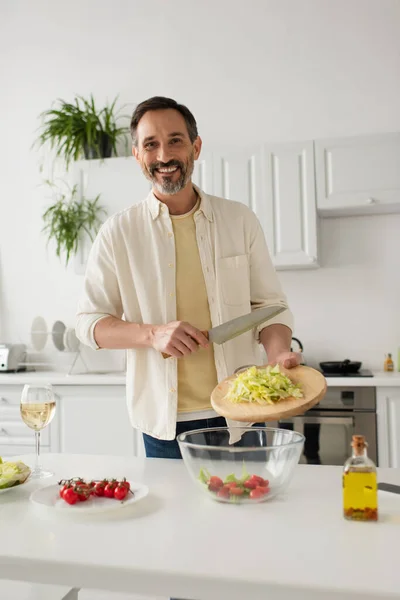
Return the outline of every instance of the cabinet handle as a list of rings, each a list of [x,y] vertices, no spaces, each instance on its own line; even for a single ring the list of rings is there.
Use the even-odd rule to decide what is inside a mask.
[[[367,199],[367,203],[370,204],[376,204],[377,200],[371,197]]]
[[[1,435],[6,436],[8,436],[9,435],[6,429],[2,428],[0,430]]]
[[[5,397],[1,397],[0,399],[2,403],[7,404],[9,404],[9,402]]]

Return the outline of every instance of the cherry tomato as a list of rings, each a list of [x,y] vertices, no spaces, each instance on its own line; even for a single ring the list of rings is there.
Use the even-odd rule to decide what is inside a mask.
[[[217,495],[219,497],[228,499],[230,495],[230,489],[224,486],[218,490]]]
[[[249,489],[254,490],[257,486],[258,485],[257,481],[250,479],[249,479],[244,482],[244,486]]]
[[[261,486],[265,485],[265,480],[261,477],[254,474],[250,477],[251,482],[252,481],[254,481],[258,484],[256,485],[261,485]]]
[[[78,496],[79,501],[86,501],[90,495],[90,489],[87,483],[82,483],[78,485],[75,485],[73,489]]]
[[[264,494],[264,495],[268,493],[269,493],[270,489],[268,486],[259,486],[255,489],[257,490],[261,490]]]
[[[209,481],[208,484],[208,489],[211,491],[216,492],[223,487],[223,480],[216,476],[212,476]]]
[[[60,488],[59,493],[60,497],[63,498],[63,495],[66,489],[68,489],[69,486],[66,484],[64,485]]]
[[[251,490],[250,494],[250,498],[253,499],[257,499],[263,497],[265,494],[264,490],[262,488],[258,487],[256,488]]]
[[[75,504],[78,500],[78,494],[74,491],[72,487],[69,487],[69,488],[65,490],[63,494],[63,498],[67,503],[71,505]]]
[[[128,493],[128,489],[123,485],[118,485],[114,490],[114,498],[118,500],[122,500],[126,497]]]
[[[235,482],[229,482],[225,484],[224,483],[224,487],[228,488],[229,489],[238,488],[238,484]]]
[[[96,484],[93,491],[94,494],[99,497],[104,496],[104,494],[105,484],[102,482],[100,482]]]
[[[230,490],[229,489],[231,495],[236,496],[240,496],[244,494],[244,489],[239,487],[231,487]]]
[[[129,492],[130,489],[130,485],[129,480],[128,482],[125,478],[118,484],[125,487],[126,487]]]
[[[113,484],[108,483],[104,488],[104,496],[108,498],[114,498],[114,490],[116,486],[111,485]]]

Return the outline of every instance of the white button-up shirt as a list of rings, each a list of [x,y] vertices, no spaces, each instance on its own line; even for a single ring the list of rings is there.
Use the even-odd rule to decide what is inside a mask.
[[[104,223],[92,247],[88,260],[83,293],[78,309],[76,332],[81,341],[94,349],[98,348],[93,333],[96,322],[110,315],[140,324],[163,324],[176,320],[175,271],[175,248],[172,224],[167,207],[150,192],[146,200],[112,216]],[[281,323],[293,329],[292,317],[270,258],[262,229],[256,215],[244,204],[208,195],[196,188],[201,200],[199,208],[194,215],[199,252],[204,275],[213,327],[263,306],[279,303],[287,309],[266,324]],[[177,413],[177,359],[171,358],[165,360],[159,352],[151,348],[127,349],[127,374],[126,385],[128,410],[132,426],[156,438],[169,440],[175,438]],[[215,360],[218,381],[222,380],[243,365],[260,364],[261,358],[258,334],[262,326],[222,345],[214,345]]]

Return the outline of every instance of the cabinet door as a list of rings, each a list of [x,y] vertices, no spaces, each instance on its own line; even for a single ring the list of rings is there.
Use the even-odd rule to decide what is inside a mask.
[[[315,141],[317,196],[317,202],[318,210],[326,216],[334,216],[350,214],[375,214],[381,212],[397,212],[400,208],[400,134],[390,134]]]
[[[317,267],[317,221],[314,176],[314,159],[312,142],[299,142],[297,143],[268,145],[264,147],[264,157],[266,185],[266,207],[264,227],[273,261],[277,268],[304,268]]]
[[[278,269],[317,267],[317,232],[314,179],[313,174],[313,142],[291,144],[279,144],[253,148],[248,150],[215,153],[213,162],[214,168],[214,184],[215,194],[229,199],[241,201],[254,211],[262,225],[274,265]]]
[[[379,466],[383,467],[400,468],[400,387],[383,387],[377,389],[377,413],[378,435],[378,450]]]
[[[124,386],[60,386],[56,388],[58,396],[57,401],[57,407],[59,430],[59,451],[67,453],[113,455],[135,455],[137,451],[135,441],[135,432],[130,423],[126,403]]]
[[[213,158],[211,153],[202,152],[199,158],[195,163],[192,178],[193,183],[199,187],[203,191],[208,194],[214,194],[213,173]]]
[[[135,159],[131,157],[118,157],[102,160],[84,160],[74,163],[71,177],[73,185],[77,185],[79,198],[93,199],[100,193],[99,204],[105,208],[107,214],[101,214],[102,221],[113,214],[143,201],[147,196],[151,188],[150,183],[143,174]],[[87,258],[92,243],[88,236],[82,237],[74,263],[75,272],[82,275],[85,271]]]

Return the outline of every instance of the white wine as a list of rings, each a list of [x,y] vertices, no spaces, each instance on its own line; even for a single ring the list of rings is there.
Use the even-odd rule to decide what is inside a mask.
[[[49,424],[54,416],[56,406],[56,402],[47,402],[43,403],[37,403],[27,404],[21,403],[20,408],[22,420],[24,421],[27,426],[36,431],[39,431]]]

